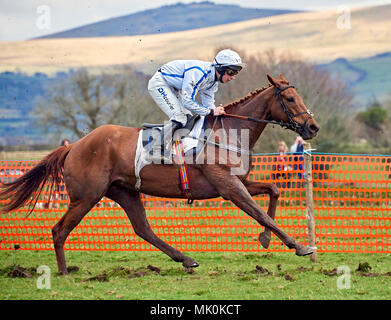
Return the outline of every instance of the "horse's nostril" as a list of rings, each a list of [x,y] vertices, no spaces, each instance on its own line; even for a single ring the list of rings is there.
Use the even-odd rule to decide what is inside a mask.
[[[318,132],[319,131],[319,127],[317,125],[313,124],[312,123],[309,127],[310,131],[314,133]]]

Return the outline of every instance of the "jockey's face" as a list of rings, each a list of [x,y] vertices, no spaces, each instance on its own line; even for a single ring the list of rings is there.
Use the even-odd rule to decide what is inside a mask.
[[[225,83],[230,82],[228,81],[234,80],[236,79],[236,75],[229,75],[226,71],[222,78],[222,82]]]

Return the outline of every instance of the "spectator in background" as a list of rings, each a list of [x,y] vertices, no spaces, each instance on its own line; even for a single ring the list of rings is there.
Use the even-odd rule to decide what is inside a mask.
[[[288,147],[287,145],[284,141],[280,141],[278,145],[278,155],[276,169],[277,173],[276,174],[272,174],[273,179],[278,180],[283,179],[281,180],[285,180],[288,176],[288,180],[290,177],[289,172],[287,177],[286,171],[291,170],[291,168],[287,165],[286,160],[286,155],[288,151]],[[290,181],[286,184],[285,182],[279,183],[281,182],[276,182],[277,187],[281,187],[285,188],[286,187],[290,188]]]
[[[68,139],[63,139],[60,145],[61,146],[68,146],[70,144],[70,140]]]
[[[285,162],[286,162],[285,156],[288,151],[288,149],[287,145],[284,141],[280,141],[278,145],[278,150],[277,150],[279,154],[277,161],[278,161],[277,170],[280,171],[285,171],[287,170]]]
[[[295,163],[293,167],[294,170],[297,171],[297,175],[299,180],[304,179],[303,169],[304,167],[304,159],[303,155],[304,151],[304,141],[302,137],[298,135],[293,145],[291,147],[289,151],[295,155],[294,160]]]
[[[302,154],[304,151],[304,141],[302,137],[298,135],[293,145],[291,146],[290,151],[291,153],[298,154]]]

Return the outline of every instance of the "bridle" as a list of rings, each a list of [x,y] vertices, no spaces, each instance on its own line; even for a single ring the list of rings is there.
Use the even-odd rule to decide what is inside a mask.
[[[290,88],[295,88],[294,86],[290,85],[278,90],[275,86],[275,92],[278,97],[279,101],[284,112],[288,118],[288,122],[280,122],[272,120],[267,120],[246,116],[225,113],[223,116],[226,116],[243,120],[252,121],[260,123],[268,123],[278,125],[286,129],[290,129],[295,131],[302,132],[304,129],[308,120],[313,117],[313,113],[308,109],[306,111],[293,114],[289,111],[284,102],[280,93]],[[204,143],[204,148],[206,144],[211,144],[219,148],[225,149],[231,151],[243,154],[251,154],[251,151],[242,149],[235,146],[229,145],[225,145],[217,142],[213,142],[209,141],[211,133],[208,138],[194,138],[199,140]],[[293,118],[304,114],[308,114],[305,120],[302,124],[297,123]],[[221,121],[222,126],[224,133],[225,131],[222,116],[217,116],[214,120],[212,128],[212,132],[218,119],[222,120]]]
[[[308,120],[313,117],[313,113],[308,109],[306,111],[300,112],[296,114],[292,114],[288,109],[285,104],[280,93],[290,88],[296,88],[292,85],[288,86],[281,89],[279,89],[275,88],[275,92],[279,99],[279,101],[284,112],[287,115],[288,119],[288,123],[283,123],[283,127],[291,129],[295,131],[303,130],[305,127]],[[305,120],[302,124],[300,124],[293,120],[294,118],[304,114],[308,114]]]
[[[231,114],[225,114],[223,115],[244,120],[252,121],[260,123],[267,123],[271,124],[278,125],[286,129],[291,129],[291,130],[300,132],[304,130],[307,123],[309,119],[313,117],[313,113],[308,109],[306,111],[297,113],[298,114],[293,114],[289,111],[284,102],[280,93],[290,88],[296,88],[292,85],[279,89],[275,87],[275,92],[279,100],[281,106],[288,119],[288,122],[282,122],[271,120],[266,120],[252,117],[248,116],[242,116]],[[308,114],[305,120],[302,124],[297,123],[294,118],[304,114]]]

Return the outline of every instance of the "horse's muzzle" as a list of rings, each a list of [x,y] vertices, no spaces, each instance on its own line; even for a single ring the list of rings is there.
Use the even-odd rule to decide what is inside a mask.
[[[304,140],[309,140],[315,137],[320,129],[320,128],[317,124],[313,123],[309,123],[308,125],[302,127],[302,129],[299,133]]]

